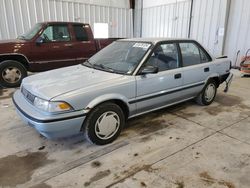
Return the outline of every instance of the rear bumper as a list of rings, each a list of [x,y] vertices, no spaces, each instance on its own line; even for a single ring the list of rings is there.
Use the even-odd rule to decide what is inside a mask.
[[[229,72],[225,74],[220,76],[219,78],[220,80],[220,84],[224,83],[223,82],[227,80],[227,79],[230,74],[230,72]]]
[[[55,138],[66,137],[77,134],[80,132],[83,123],[85,119],[85,114],[82,114],[82,112],[76,112],[61,114],[54,115],[44,114],[40,112],[24,98],[20,91],[19,90],[14,93],[14,94],[12,99],[18,113],[25,123],[34,128],[41,134],[48,138],[52,138],[51,139]]]
[[[224,90],[224,92],[228,92],[230,86],[233,79],[233,74],[229,72],[230,73],[225,74],[220,77],[220,83],[221,83],[225,82],[226,86]]]

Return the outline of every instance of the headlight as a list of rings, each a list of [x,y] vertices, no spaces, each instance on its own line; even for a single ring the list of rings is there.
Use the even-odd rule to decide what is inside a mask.
[[[46,111],[48,111],[49,101],[47,101],[37,97],[35,97],[34,102],[34,106],[35,106],[40,109]]]
[[[64,102],[50,102],[37,97],[36,97],[34,101],[34,106],[35,106],[40,109],[47,112],[60,112],[73,110],[73,109],[68,103]]]

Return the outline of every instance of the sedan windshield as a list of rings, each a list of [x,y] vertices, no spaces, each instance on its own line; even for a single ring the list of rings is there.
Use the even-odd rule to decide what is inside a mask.
[[[38,23],[32,27],[29,31],[24,34],[20,36],[18,36],[18,39],[31,40],[37,33],[41,28],[42,26],[42,24]]]
[[[131,74],[138,65],[150,47],[151,43],[141,42],[117,41],[119,42],[114,42],[90,58],[87,62],[83,63],[83,65],[90,66],[94,68],[99,69],[110,72],[118,73],[123,74]]]

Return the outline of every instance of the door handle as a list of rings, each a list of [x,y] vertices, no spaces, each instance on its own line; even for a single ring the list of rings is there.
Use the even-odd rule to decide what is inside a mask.
[[[175,74],[174,77],[176,79],[180,79],[182,77],[181,73],[177,73],[179,74]]]
[[[58,46],[54,46],[51,48],[56,49],[61,48]]]
[[[209,72],[210,71],[209,67],[205,67],[207,68],[204,68],[204,72]]]
[[[71,44],[65,44],[65,47],[73,47],[73,45]]]

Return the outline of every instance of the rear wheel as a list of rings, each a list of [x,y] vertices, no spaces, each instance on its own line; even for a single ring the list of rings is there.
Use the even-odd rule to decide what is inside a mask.
[[[98,145],[103,145],[108,144],[114,141],[119,135],[125,123],[125,117],[123,112],[121,108],[117,105],[113,103],[107,102],[109,103],[104,103],[96,107],[91,111],[86,120],[84,126],[84,132],[87,139],[91,142]]]
[[[209,80],[200,94],[197,96],[196,101],[198,104],[203,105],[209,105],[213,102],[217,92],[217,85],[215,81],[213,80]]]
[[[20,62],[12,60],[7,60],[0,63],[0,85],[3,87],[19,87],[21,83],[23,78],[27,76],[27,72],[25,68]]]

